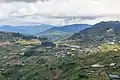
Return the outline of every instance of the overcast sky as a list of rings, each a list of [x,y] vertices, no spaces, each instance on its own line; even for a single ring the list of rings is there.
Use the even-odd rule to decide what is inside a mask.
[[[93,24],[97,23],[101,21],[109,21],[111,20],[116,21],[120,19],[120,0],[0,0],[0,24],[3,25],[8,25],[6,24],[15,25],[33,24],[42,24],[59,25],[65,25],[78,23],[82,23]]]

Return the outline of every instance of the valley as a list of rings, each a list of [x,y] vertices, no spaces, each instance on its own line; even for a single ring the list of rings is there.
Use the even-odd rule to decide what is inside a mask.
[[[0,80],[120,80],[120,35],[119,30],[120,32],[119,26],[120,28],[120,22],[114,21],[111,21],[107,22],[103,22],[96,24],[91,27],[86,28],[82,30],[77,31],[76,33],[72,33],[72,37],[71,35],[65,37],[64,36],[62,40],[58,40],[52,41],[47,38],[42,38],[38,36],[34,36],[24,35],[19,33],[5,32],[0,32]],[[51,30],[46,31],[50,33]],[[59,30],[53,29],[58,32]],[[47,35],[50,37],[52,36]]]

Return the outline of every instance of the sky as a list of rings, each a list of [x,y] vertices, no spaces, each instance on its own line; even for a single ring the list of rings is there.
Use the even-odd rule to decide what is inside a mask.
[[[77,24],[94,24],[103,21],[116,21],[120,20],[120,0],[0,0],[0,25],[26,25],[43,24],[56,25],[60,25]]]

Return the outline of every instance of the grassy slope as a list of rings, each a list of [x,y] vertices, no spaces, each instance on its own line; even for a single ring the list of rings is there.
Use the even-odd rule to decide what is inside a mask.
[[[117,52],[108,52],[95,54],[82,58],[78,58],[75,56],[73,57],[69,55],[63,58],[57,58],[53,55],[55,52],[53,54],[53,49],[47,49],[43,48],[42,50],[46,50],[46,52],[40,56],[22,57],[21,59],[25,64],[25,66],[20,67],[16,67],[8,69],[8,71],[4,74],[8,74],[7,75],[3,75],[9,80],[14,80],[18,79],[25,80],[49,80],[53,79],[60,80],[108,80],[108,76],[107,73],[112,74],[120,74],[120,68],[119,70],[120,62],[120,56],[119,51]],[[105,66],[101,68],[93,68],[89,66],[94,64],[100,64]],[[117,63],[117,65],[113,67],[110,67],[109,64],[111,63]],[[91,74],[87,74],[91,72],[91,71],[95,71],[90,75]],[[41,49],[40,47],[39,49]],[[47,59],[46,57],[47,55]]]
[[[109,49],[110,48],[111,50],[106,50],[108,51],[101,50],[103,51],[96,54],[94,54],[81,58],[80,58],[76,56],[66,55],[66,57],[61,58],[57,58],[55,55],[55,53],[62,51],[61,48],[47,48],[38,46],[36,47],[30,48],[29,50],[33,49],[36,51],[36,55],[32,55],[29,57],[27,57],[23,55],[18,55],[17,53],[20,53],[21,49],[25,47],[23,46],[17,46],[13,44],[13,45],[6,46],[0,47],[1,61],[0,69],[4,68],[6,70],[1,72],[0,78],[4,80],[6,79],[7,80],[53,80],[51,79],[60,80],[108,80],[108,74],[120,74],[120,67],[119,69],[120,63],[120,51],[111,51],[115,47],[119,48],[119,45],[109,45],[103,44],[101,47],[101,49],[105,48]],[[15,53],[17,54],[13,55],[19,57],[22,63],[24,63],[24,65],[20,66],[7,66],[6,64],[12,60],[8,58],[3,58],[6,56],[10,57],[10,56],[14,56],[9,53]],[[104,67],[98,68],[94,68],[90,66],[94,64],[97,64],[104,65]],[[116,65],[112,67],[110,67],[111,62],[112,63],[116,63]]]

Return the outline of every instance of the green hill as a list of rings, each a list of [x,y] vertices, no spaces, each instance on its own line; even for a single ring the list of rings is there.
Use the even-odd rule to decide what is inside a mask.
[[[65,54],[63,57],[63,54],[58,54],[60,55],[56,56],[57,53],[63,52],[62,48],[49,48],[37,46],[29,49],[28,48],[28,52],[30,50],[33,55],[26,57],[28,56],[22,55],[17,55],[15,56],[20,57],[16,59],[23,63],[13,65],[11,64],[10,63],[8,68],[8,63],[6,66],[7,60],[5,59],[9,59],[10,58],[3,59],[5,60],[4,67],[0,69],[4,69],[1,73],[6,79],[7,80],[108,80],[110,74],[115,75],[119,75],[120,73],[120,68],[119,70],[120,62],[120,56],[119,51],[118,51],[100,52],[96,54],[92,54],[87,56],[81,57],[76,54],[75,55],[71,55],[75,52],[72,52],[72,54]],[[115,64],[113,65],[111,67],[111,64]],[[10,60],[8,61],[11,62]],[[13,57],[12,59],[14,59]],[[96,65],[98,66],[95,66]]]
[[[2,42],[11,41],[9,42],[14,41],[21,39],[35,39],[37,37],[31,36],[27,35],[29,36],[25,35],[23,35],[19,33],[15,33],[7,32],[0,32],[0,42]]]
[[[119,28],[120,22],[115,22],[109,21],[111,22],[102,22],[95,25],[94,26],[79,32],[75,34],[71,37],[62,41],[54,42],[57,46],[51,46],[47,47],[43,46],[39,46],[39,41],[37,45],[24,45],[14,44],[7,46],[1,46],[0,49],[0,77],[1,79],[10,80],[110,80],[111,76],[111,75],[115,75],[120,76],[120,57]],[[59,33],[53,32],[57,35],[61,35],[61,33]],[[48,32],[52,34],[53,34],[52,32]],[[15,35],[14,38],[16,39]],[[24,41],[27,42],[27,40]]]
[[[86,29],[74,34],[74,35],[69,38],[69,39],[76,40],[78,39],[85,40],[99,41],[103,42],[108,41],[115,41],[113,40],[118,41],[120,40],[120,22],[116,21],[109,21],[107,22],[103,22],[96,24],[91,27]]]

